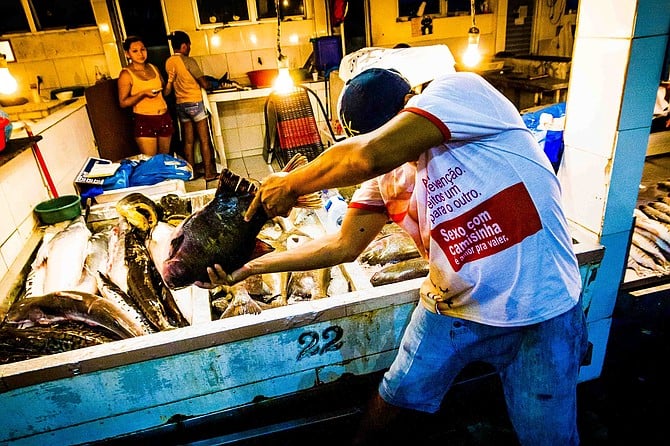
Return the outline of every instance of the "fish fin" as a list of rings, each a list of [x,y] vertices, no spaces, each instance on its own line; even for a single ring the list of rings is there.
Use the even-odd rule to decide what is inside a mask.
[[[317,209],[323,206],[321,195],[317,192],[316,192],[298,197],[296,207],[310,209]],[[286,164],[282,171],[287,172],[303,166],[309,162],[306,156],[298,153],[291,158]]]
[[[258,239],[256,239],[256,244],[251,258],[253,259],[269,253],[273,251],[274,251],[274,247],[268,243],[262,240]]]
[[[229,195],[233,193],[238,193],[242,194],[247,193],[254,194],[257,189],[257,184],[253,180],[243,177],[224,167],[219,177],[219,181],[216,192],[217,195]]]

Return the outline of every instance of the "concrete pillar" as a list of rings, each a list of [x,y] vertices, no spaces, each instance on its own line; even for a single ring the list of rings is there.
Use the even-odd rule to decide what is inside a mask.
[[[582,0],[579,7],[569,91],[567,98],[564,159],[559,174],[563,186],[564,200],[568,217],[596,241],[605,246],[605,255],[594,285],[593,299],[588,315],[590,338],[594,345],[594,356],[590,374],[597,378],[602,367],[612,314],[628,254],[628,244],[646,152],[656,91],[660,80],[663,60],[670,30],[670,10],[666,0]]]

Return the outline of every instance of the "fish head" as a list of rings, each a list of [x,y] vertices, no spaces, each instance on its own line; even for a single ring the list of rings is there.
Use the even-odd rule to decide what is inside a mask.
[[[164,261],[162,274],[164,282],[169,288],[174,290],[186,287],[191,284],[188,279],[191,275],[191,269],[187,263],[178,258],[168,260]]]

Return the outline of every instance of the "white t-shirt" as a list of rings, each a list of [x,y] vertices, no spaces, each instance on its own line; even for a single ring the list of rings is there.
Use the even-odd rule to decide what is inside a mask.
[[[423,153],[416,163],[408,163],[384,175],[365,182],[352,199],[350,207],[383,211],[407,230],[430,263],[430,272],[420,291],[433,299],[448,303],[446,314],[494,326],[521,326],[540,322],[561,314],[577,304],[581,288],[580,272],[560,202],[560,185],[549,161],[525,125],[514,105],[480,76],[470,73],[452,73],[436,79],[419,95],[412,98],[403,111],[418,114],[432,120],[445,136],[445,142]]]

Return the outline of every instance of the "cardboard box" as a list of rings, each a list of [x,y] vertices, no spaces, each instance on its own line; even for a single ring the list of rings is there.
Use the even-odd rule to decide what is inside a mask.
[[[80,186],[102,185],[104,181],[104,177],[90,177],[88,176],[92,171],[94,167],[98,164],[112,164],[112,160],[100,159],[102,158],[89,157],[76,177],[74,181],[75,187]]]

